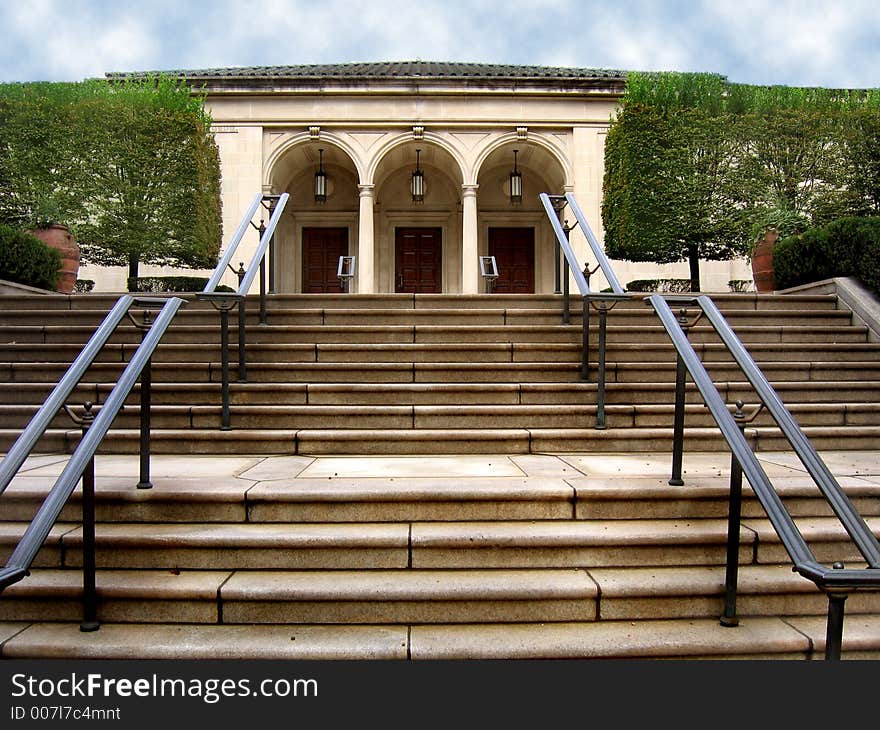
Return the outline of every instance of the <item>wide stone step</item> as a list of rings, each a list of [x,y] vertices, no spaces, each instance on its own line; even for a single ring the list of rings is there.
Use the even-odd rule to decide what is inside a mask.
[[[134,656],[146,659],[206,660],[229,659],[274,660],[417,660],[534,659],[823,659],[825,640],[825,620],[813,617],[771,618],[745,618],[735,629],[721,627],[717,619],[686,619],[638,622],[624,621],[492,624],[449,624],[357,626],[194,625],[105,623],[98,632],[80,632],[78,622],[0,623],[0,656],[12,659],[128,659]],[[858,616],[847,622],[842,655],[844,659],[880,659],[880,618]]]
[[[383,569],[408,567],[408,524],[309,524],[141,523],[107,523],[97,525],[96,560],[99,568],[190,569],[204,570],[267,569]],[[57,556],[60,560],[51,567],[81,567],[82,532],[79,526],[60,523],[57,538],[48,540],[45,566]],[[0,546],[4,559],[24,527],[22,523],[2,523],[4,531],[0,536]]]
[[[688,618],[709,618],[722,616],[724,608],[726,568],[717,566],[655,567],[646,568],[589,569],[589,575],[595,582],[601,597],[598,608],[601,620],[646,620]],[[748,565],[739,567],[736,598],[736,615],[741,616],[824,616],[828,612],[828,597],[813,582],[795,573],[786,565]],[[880,610],[880,591],[857,591],[848,596],[846,607],[847,619],[862,614],[877,614]]]
[[[722,566],[726,563],[727,519],[695,518],[682,519],[540,520],[447,521],[399,523],[102,523],[97,526],[96,563],[101,569],[208,570],[262,570],[509,569],[655,567]],[[864,563],[837,518],[802,516],[794,519],[818,561],[829,563],[840,560],[853,567]],[[742,565],[785,565],[790,560],[767,517],[744,517],[741,528],[739,558]],[[44,545],[37,567],[72,568],[81,567],[82,532],[78,523],[58,523]],[[24,522],[1,522],[0,549],[5,560],[25,529]],[[880,516],[864,518],[875,534],[880,534]]]
[[[584,570],[560,570],[484,570],[440,571],[400,570],[362,571],[210,571],[98,570],[96,578],[100,622],[163,623],[334,624],[465,623],[523,621],[591,621],[597,618],[597,586]],[[36,621],[74,621],[81,617],[82,574],[72,570],[40,570],[6,590],[0,605],[0,620],[9,621],[25,615]]]

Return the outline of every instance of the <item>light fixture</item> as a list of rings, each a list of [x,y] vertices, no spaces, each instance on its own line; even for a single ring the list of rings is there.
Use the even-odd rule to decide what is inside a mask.
[[[327,199],[327,176],[323,168],[323,149],[319,149],[319,170],[315,173],[314,182],[314,198],[316,203],[324,204]]]
[[[423,171],[420,169],[419,164],[420,149],[416,149],[417,159],[416,168],[412,174],[411,181],[411,189],[412,201],[415,203],[424,203],[425,184]]]
[[[518,171],[517,164],[517,156],[518,150],[514,149],[514,168],[510,175],[510,202],[514,205],[522,203],[523,187],[523,183],[522,174]]]

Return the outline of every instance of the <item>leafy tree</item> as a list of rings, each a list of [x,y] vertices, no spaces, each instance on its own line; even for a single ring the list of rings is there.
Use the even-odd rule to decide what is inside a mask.
[[[137,277],[140,263],[206,268],[215,264],[221,237],[219,154],[210,131],[210,119],[204,109],[203,99],[193,95],[188,87],[166,77],[113,82],[91,81],[75,84],[4,85],[0,90],[0,138],[7,139],[0,151],[0,219],[25,225],[50,216],[74,229],[84,262],[128,266],[130,278]]]
[[[787,236],[847,215],[877,212],[880,198],[880,92],[727,84],[722,77],[709,74],[662,73],[658,74],[630,74],[619,113],[608,131],[602,214],[609,254],[623,259],[664,263],[689,260],[694,290],[699,288],[699,259],[727,259],[750,252],[752,245],[771,225]]]
[[[606,235],[606,245],[609,255],[627,260],[666,263],[688,260],[692,291],[700,291],[700,259],[727,259],[743,253],[745,220],[735,201],[741,196],[741,177],[737,172],[738,159],[733,135],[729,132],[730,119],[721,114],[721,93],[717,78],[680,74],[659,77],[667,82],[651,86],[658,77],[633,74],[621,112],[610,128],[606,145],[606,171],[602,212]],[[681,93],[675,93],[675,83],[680,85]]]

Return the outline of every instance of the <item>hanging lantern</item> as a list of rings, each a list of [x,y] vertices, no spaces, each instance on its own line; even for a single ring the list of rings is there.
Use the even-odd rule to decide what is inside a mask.
[[[515,205],[522,203],[523,187],[523,183],[522,174],[518,171],[517,164],[517,156],[518,150],[514,149],[514,168],[510,175],[510,204]]]
[[[327,198],[327,176],[323,168],[323,149],[319,149],[319,170],[315,173],[314,184],[314,198],[316,203],[322,204],[326,202]]]
[[[419,165],[420,149],[417,149],[417,159],[416,168],[412,174],[411,181],[411,189],[412,201],[415,203],[423,203],[424,201],[425,185],[424,174]]]

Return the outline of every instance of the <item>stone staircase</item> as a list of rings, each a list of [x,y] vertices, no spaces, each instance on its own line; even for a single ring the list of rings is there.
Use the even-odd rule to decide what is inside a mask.
[[[155,487],[136,490],[136,458],[107,455],[97,458],[99,631],[80,633],[81,542],[79,493],[75,494],[38,557],[31,576],[8,588],[0,599],[0,655],[5,657],[286,658],[460,659],[465,658],[822,658],[827,601],[810,582],[792,573],[784,551],[749,488],[746,492],[740,554],[739,627],[721,628],[725,558],[727,470],[723,453],[688,455],[685,487],[668,487],[668,457],[616,454],[429,457],[155,457]],[[761,456],[819,560],[858,560],[803,473],[784,454]],[[32,458],[5,494],[0,549],[5,558],[66,458],[46,455]],[[844,658],[880,657],[880,593],[860,593],[848,598]],[[880,533],[880,473],[864,455],[835,470],[872,528]],[[841,464],[850,452],[836,452]]]
[[[618,305],[608,316],[606,429],[596,429],[596,316],[591,327],[591,383],[580,380],[581,327],[576,302],[570,325],[563,325],[559,296],[328,295],[290,296],[269,297],[267,325],[259,325],[256,300],[249,303],[247,382],[238,383],[235,315],[232,330],[231,431],[221,431],[219,316],[209,304],[191,299],[163,340],[153,361],[153,453],[353,454],[534,453],[604,450],[651,451],[670,448],[673,418],[675,354],[654,313],[638,298]],[[873,448],[880,434],[880,346],[831,295],[715,295],[714,299],[818,448]],[[116,299],[102,294],[68,297],[0,297],[0,449],[9,446]],[[75,399],[102,403],[141,335],[133,325],[123,325],[84,379]],[[690,337],[730,403],[757,400],[708,326],[696,324]],[[690,450],[722,449],[719,434],[694,388],[689,385],[686,438]],[[133,453],[138,447],[139,408],[136,393],[114,424],[102,450],[106,453]],[[72,451],[80,434],[62,413],[40,443],[43,451]],[[784,447],[770,416],[763,413],[748,429],[757,450]]]
[[[137,398],[118,417],[97,460],[99,632],[79,632],[82,558],[79,491],[70,500],[27,577],[0,595],[0,657],[458,659],[471,658],[823,658],[827,599],[792,571],[785,552],[750,489],[746,488],[740,552],[739,627],[722,628],[729,456],[690,385],[683,487],[668,486],[675,356],[649,309],[639,300],[618,305],[609,316],[608,429],[595,429],[597,384],[580,380],[580,317],[562,326],[559,297],[271,297],[268,326],[256,324],[256,303],[249,304],[248,383],[232,383],[232,431],[220,431],[218,316],[209,305],[191,300],[154,358],[153,489],[137,489]],[[880,533],[877,397],[880,387],[880,354],[868,331],[831,297],[731,295],[714,297],[820,451],[834,455],[833,470],[876,535]],[[2,448],[7,448],[116,298],[85,296],[10,299],[0,304]],[[819,560],[861,564],[814,487],[762,415],[748,429],[753,445]],[[60,417],[0,500],[0,558],[6,559],[74,447],[80,432]],[[880,657],[880,593],[864,591],[848,598],[843,658]],[[72,400],[102,402],[140,333],[125,325]],[[730,402],[755,398],[699,322],[690,334]]]

